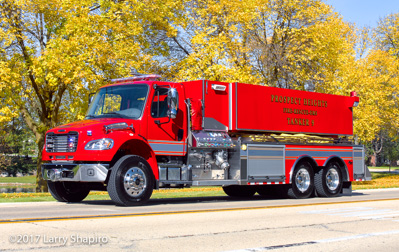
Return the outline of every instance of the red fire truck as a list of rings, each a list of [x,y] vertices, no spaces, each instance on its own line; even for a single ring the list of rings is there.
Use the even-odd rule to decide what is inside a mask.
[[[307,198],[312,196],[333,197],[345,191],[351,193],[351,182],[371,179],[364,161],[364,147],[352,143],[353,128],[352,109],[359,104],[359,99],[353,91],[349,97],[239,83],[231,83],[203,80],[176,83],[159,81],[159,75],[145,75],[113,80],[112,84],[101,87],[92,99],[85,119],[51,129],[47,132],[43,154],[42,174],[53,197],[61,202],[78,202],[84,199],[91,190],[107,190],[112,200],[118,205],[139,205],[145,203],[151,196],[154,189],[165,187],[222,186],[225,193],[233,197],[250,197],[257,193],[261,195],[283,194],[291,198]]]

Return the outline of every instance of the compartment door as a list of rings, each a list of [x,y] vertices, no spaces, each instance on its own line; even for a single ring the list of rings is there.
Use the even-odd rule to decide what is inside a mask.
[[[248,173],[248,181],[270,181],[275,182],[280,181],[284,181],[285,177],[285,146],[263,145],[257,145],[249,144],[247,153],[248,157],[248,165],[247,169]]]
[[[362,147],[354,147],[353,150],[353,167],[354,179],[364,179],[365,177],[365,172],[364,153],[364,148]]]

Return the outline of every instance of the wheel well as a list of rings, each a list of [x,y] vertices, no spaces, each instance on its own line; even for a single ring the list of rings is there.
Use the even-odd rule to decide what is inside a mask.
[[[291,184],[292,182],[292,175],[296,166],[302,162],[308,162],[311,166],[311,167],[315,173],[318,166],[315,160],[309,156],[305,156],[297,160],[291,168],[290,176],[289,180]]]
[[[156,159],[155,154],[151,148],[148,144],[142,141],[137,139],[133,139],[128,141],[121,145],[121,146],[114,156],[110,164],[111,169],[112,168],[118,160],[122,157],[126,155],[135,155],[139,156],[143,158],[148,162],[151,167],[152,172],[155,180],[156,179],[158,178],[158,172],[157,163]],[[110,172],[109,172],[106,179],[107,183],[110,175]]]
[[[349,181],[348,172],[347,167],[345,163],[342,159],[338,157],[334,157],[327,161],[324,167],[323,168],[328,166],[329,164],[333,162],[337,162],[341,171],[343,177],[343,181]]]
[[[305,157],[301,159],[295,164],[295,166],[299,163],[306,161],[309,162],[313,169],[314,170],[316,169],[317,165],[316,161],[312,158],[310,157]]]

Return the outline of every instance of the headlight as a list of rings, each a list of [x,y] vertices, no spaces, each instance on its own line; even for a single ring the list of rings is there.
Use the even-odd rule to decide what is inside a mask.
[[[86,150],[104,150],[111,149],[113,146],[114,142],[112,139],[104,138],[103,139],[93,140],[86,144],[85,149]]]

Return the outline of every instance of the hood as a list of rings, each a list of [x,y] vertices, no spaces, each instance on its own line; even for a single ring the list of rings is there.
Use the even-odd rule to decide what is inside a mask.
[[[126,122],[129,125],[133,123],[135,120],[137,123],[137,120],[128,119],[124,118],[98,118],[94,119],[88,119],[74,122],[62,125],[49,130],[48,132],[60,133],[64,132],[66,133],[71,131],[75,131],[80,132],[87,130],[96,131],[103,131],[105,125],[110,125],[110,124]]]

